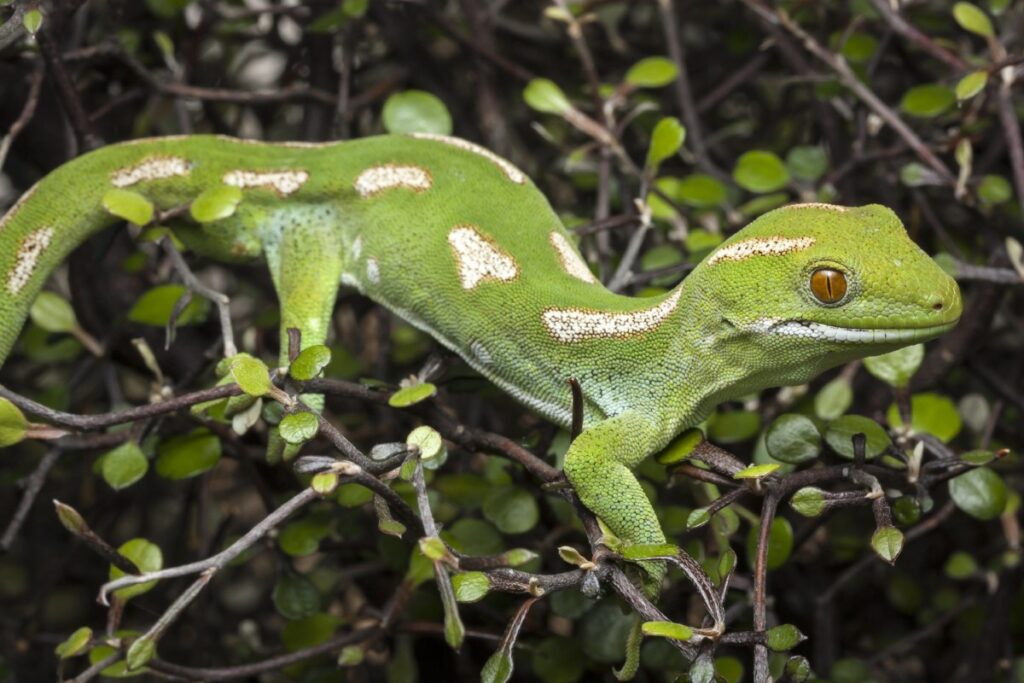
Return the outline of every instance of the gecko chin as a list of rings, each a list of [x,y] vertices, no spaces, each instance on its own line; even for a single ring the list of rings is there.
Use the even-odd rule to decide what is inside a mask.
[[[762,319],[754,323],[753,328],[757,333],[800,338],[816,341],[857,344],[890,344],[903,345],[926,341],[937,337],[952,329],[957,324],[958,320],[930,326],[898,328],[850,328],[803,320],[784,320]]]

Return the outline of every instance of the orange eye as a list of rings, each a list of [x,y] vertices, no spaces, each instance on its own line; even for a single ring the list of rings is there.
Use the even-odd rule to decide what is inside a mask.
[[[845,275],[840,271],[829,268],[821,268],[811,273],[810,284],[811,290],[815,297],[823,303],[834,304],[842,300],[847,292],[847,283]]]

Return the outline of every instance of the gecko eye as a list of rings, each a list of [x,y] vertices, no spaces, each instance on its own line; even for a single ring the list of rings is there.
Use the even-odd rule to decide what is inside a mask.
[[[810,275],[810,287],[813,294],[820,302],[827,304],[835,304],[843,299],[847,291],[847,281],[845,275],[840,271],[830,268],[819,268]]]

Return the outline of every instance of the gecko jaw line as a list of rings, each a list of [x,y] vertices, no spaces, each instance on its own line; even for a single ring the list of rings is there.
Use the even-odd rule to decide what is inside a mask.
[[[755,322],[750,328],[755,332],[828,341],[861,343],[911,342],[933,338],[949,330],[956,325],[957,321],[936,325],[914,328],[849,328],[808,321],[798,320],[781,321],[776,319],[762,319]]]

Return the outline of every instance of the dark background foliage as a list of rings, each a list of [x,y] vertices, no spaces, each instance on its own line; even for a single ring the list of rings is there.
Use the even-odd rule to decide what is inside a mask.
[[[409,130],[451,131],[505,155],[529,173],[581,237],[584,253],[606,282],[640,295],[673,285],[715,244],[759,214],[787,202],[883,203],[898,211],[913,238],[959,278],[966,300],[961,325],[917,359],[911,351],[882,364],[851,363],[802,388],[777,390],[723,407],[703,426],[710,440],[734,455],[702,445],[688,460],[640,468],[668,531],[720,581],[735,551],[738,562],[724,603],[731,640],[703,650],[692,680],[708,680],[710,663],[726,682],[778,679],[836,681],[1024,681],[1024,637],[1020,521],[1024,309],[1021,298],[1024,161],[1019,126],[1024,104],[1018,81],[1024,9],[1019,2],[761,1],[354,1],[66,0],[0,4],[0,202],[7,205],[50,170],[100,144],[147,136],[199,132],[272,140],[322,141]],[[584,598],[564,545],[592,555],[577,512],[549,480],[569,437],[521,409],[415,330],[350,291],[337,305],[326,418],[335,427],[302,446],[304,456],[404,441],[412,427],[428,423],[447,437],[447,461],[426,473],[425,489],[443,537],[492,588],[482,600],[459,605],[467,635],[458,654],[445,644],[444,611],[427,560],[411,561],[418,529],[400,539],[378,532],[381,511],[367,485],[396,491],[390,513],[416,508],[415,484],[368,475],[317,500],[301,499],[297,512],[221,570],[183,613],[170,607],[194,579],[171,579],[108,610],[94,602],[116,547],[143,568],[170,567],[210,557],[302,491],[310,476],[296,474],[270,442],[281,415],[266,404],[235,418],[158,408],[121,427],[61,434],[41,427],[0,453],[0,518],[6,528],[0,560],[0,682],[66,679],[122,658],[116,651],[168,613],[178,616],[162,636],[149,678],[353,681],[473,680],[498,647],[513,614],[524,615],[514,653],[516,679],[554,683],[613,679],[631,619],[601,559],[604,598]],[[215,308],[195,295],[164,350],[164,327],[184,286],[160,227],[109,230],[85,243],[55,277],[0,377],[11,392],[75,414],[96,414],[186,397],[214,384],[221,337]],[[238,347],[273,364],[278,347],[273,289],[262,267],[217,265],[185,254],[205,285],[228,294]],[[688,665],[664,639],[647,638],[637,680],[686,680]],[[705,611],[681,572],[658,604],[674,621],[699,626]],[[390,391],[429,380],[439,393],[406,409],[387,406]],[[751,462],[772,465],[772,454],[793,461],[756,484],[721,476]],[[849,435],[861,431],[882,455],[869,464],[850,460]],[[493,569],[516,564],[549,590],[524,610],[529,575]],[[771,653],[755,630],[792,623],[808,640],[778,629]],[[759,519],[772,520],[770,553],[757,561]],[[477,574],[458,584],[460,599],[471,594]],[[68,503],[61,521],[49,499]]]

